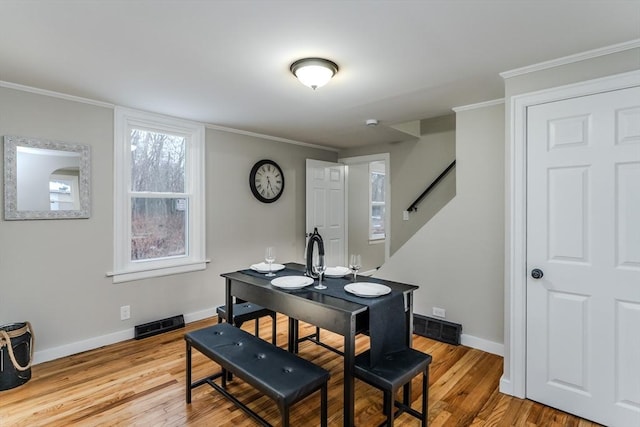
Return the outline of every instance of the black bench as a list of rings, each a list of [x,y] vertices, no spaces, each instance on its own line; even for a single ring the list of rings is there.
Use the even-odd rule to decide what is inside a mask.
[[[327,385],[330,375],[325,369],[254,336],[228,323],[222,323],[185,334],[186,348],[186,402],[191,404],[191,390],[206,383],[222,394],[264,426],[271,425],[226,390],[227,374],[232,373],[275,401],[278,406],[282,419],[282,426],[289,427],[289,407],[316,391],[321,390],[321,426],[327,427]],[[221,366],[222,371],[192,383],[191,376],[192,365],[191,354],[192,347],[208,357]],[[214,382],[216,378],[221,378],[221,386]]]

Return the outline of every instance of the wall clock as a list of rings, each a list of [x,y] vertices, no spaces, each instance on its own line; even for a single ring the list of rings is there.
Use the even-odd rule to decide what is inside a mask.
[[[253,194],[258,200],[264,203],[272,203],[279,199],[283,192],[284,188],[284,176],[281,168],[274,161],[265,159],[257,162],[251,170],[249,180],[250,187]]]

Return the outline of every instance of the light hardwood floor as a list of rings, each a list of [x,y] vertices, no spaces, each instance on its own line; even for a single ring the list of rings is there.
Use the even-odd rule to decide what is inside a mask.
[[[194,389],[192,405],[185,404],[185,347],[183,333],[216,323],[214,318],[188,324],[186,328],[137,341],[132,340],[37,365],[32,368],[32,379],[21,387],[0,392],[0,426],[256,426],[256,422],[207,385]],[[592,423],[531,401],[509,397],[498,392],[498,384],[502,371],[502,358],[463,346],[453,346],[414,335],[414,347],[433,356],[430,372],[429,401],[429,426],[598,426]],[[342,358],[336,354],[309,342],[301,344],[300,355],[329,370],[332,376],[329,385],[329,426],[342,426]],[[381,393],[356,379],[356,426],[374,426],[385,420],[381,413]],[[259,394],[238,379],[233,381],[229,390],[274,425],[280,425],[279,413],[271,400]],[[293,426],[319,426],[319,395],[313,394],[292,408],[291,421]],[[194,350],[194,379],[213,373],[218,367]],[[287,324],[285,316],[278,316],[278,344],[285,347]],[[341,347],[342,337],[322,330],[322,340],[335,347]],[[420,422],[404,413],[396,421],[396,426],[417,426]],[[414,409],[420,407],[420,375],[413,382]],[[261,320],[261,337],[270,339],[270,318]],[[357,340],[358,352],[368,347],[368,338],[360,335]],[[248,322],[243,329],[253,332],[253,322]],[[301,334],[311,331],[301,324]]]

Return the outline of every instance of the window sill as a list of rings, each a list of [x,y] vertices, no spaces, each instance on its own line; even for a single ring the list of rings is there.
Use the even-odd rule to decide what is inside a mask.
[[[206,269],[206,264],[211,260],[204,260],[196,262],[168,267],[160,268],[155,268],[143,270],[115,272],[108,272],[105,276],[113,278],[113,283],[121,283],[138,280],[184,273],[203,270]]]

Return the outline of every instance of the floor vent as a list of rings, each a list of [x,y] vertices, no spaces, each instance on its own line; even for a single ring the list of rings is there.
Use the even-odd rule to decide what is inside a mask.
[[[185,324],[183,315],[178,315],[173,317],[155,321],[135,326],[135,339],[141,339],[184,327]]]
[[[462,325],[440,319],[414,314],[414,333],[423,336],[453,345],[460,345]]]

